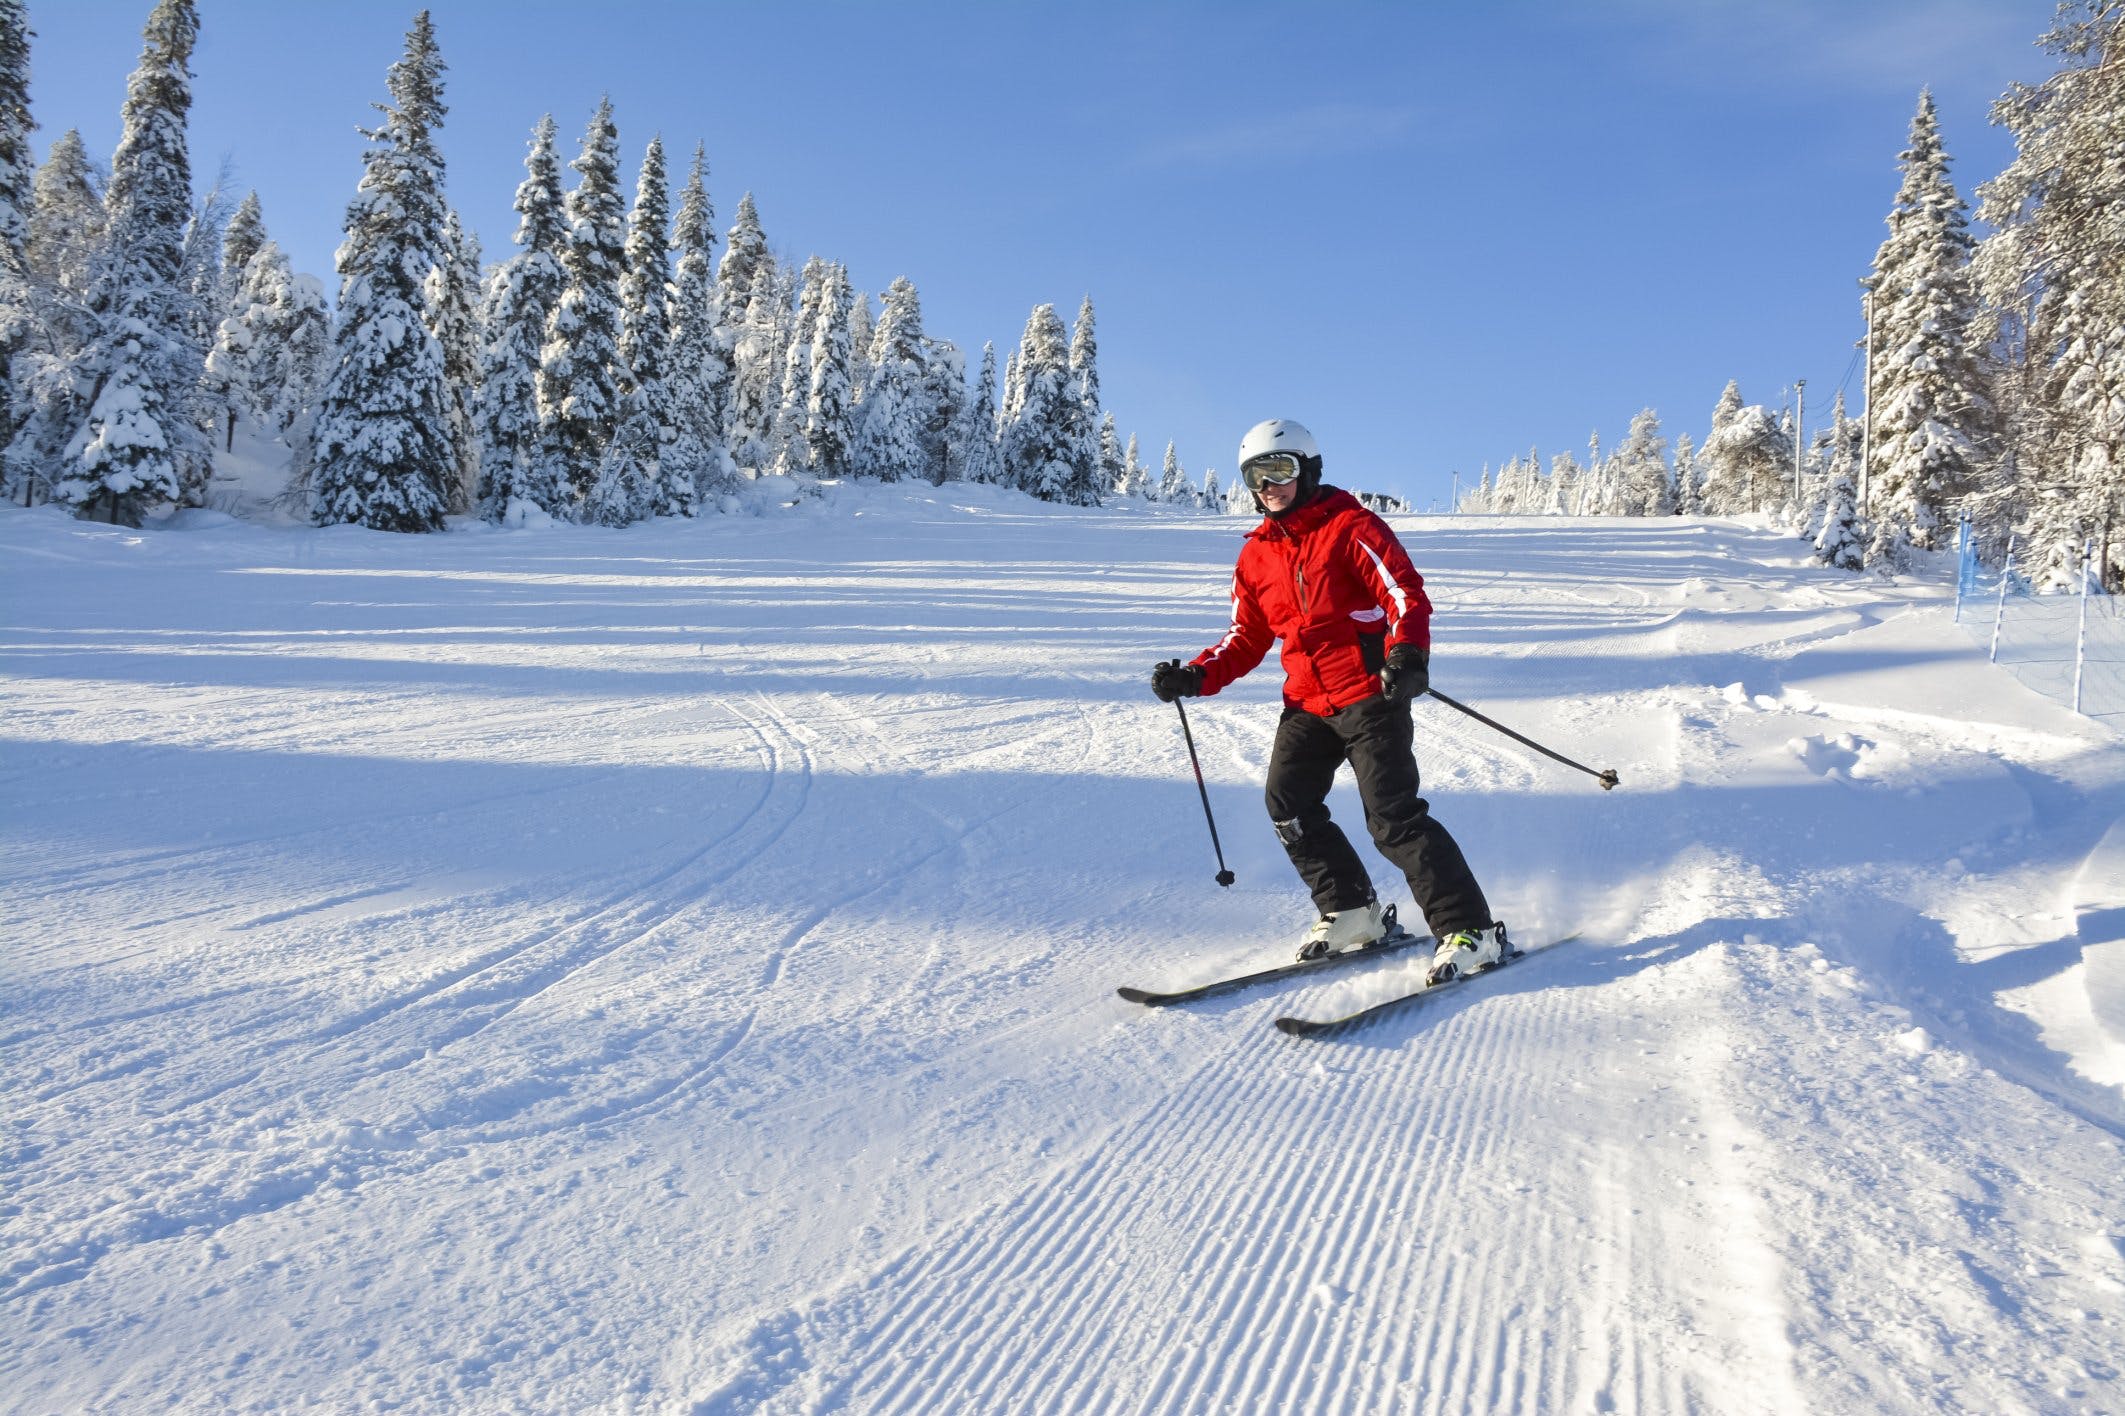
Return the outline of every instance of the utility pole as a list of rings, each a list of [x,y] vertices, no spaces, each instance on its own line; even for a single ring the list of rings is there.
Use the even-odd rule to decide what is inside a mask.
[[[1875,287],[1872,278],[1862,282],[1866,292],[1865,305],[1866,328],[1863,344],[1863,445],[1857,502],[1860,515],[1864,516],[1867,510],[1871,453],[1872,401],[1871,358]]]
[[[1802,449],[1805,443],[1804,430],[1804,399],[1805,379],[1796,379],[1795,451],[1794,458],[1794,505],[1797,512],[1803,511],[1802,474]]]

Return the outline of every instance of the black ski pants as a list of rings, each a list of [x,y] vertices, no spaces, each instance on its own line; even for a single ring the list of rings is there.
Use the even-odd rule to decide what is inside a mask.
[[[1484,928],[1493,923],[1487,902],[1456,842],[1420,798],[1410,707],[1377,695],[1325,717],[1287,706],[1277,730],[1268,771],[1266,805],[1281,840],[1323,915],[1359,907],[1375,898],[1367,870],[1342,830],[1331,820],[1326,801],[1336,772],[1346,760],[1352,765],[1372,840],[1383,855],[1402,871],[1434,937],[1458,930]]]

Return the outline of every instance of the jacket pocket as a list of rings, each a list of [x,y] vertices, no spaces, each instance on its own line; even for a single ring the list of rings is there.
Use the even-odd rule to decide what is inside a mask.
[[[1368,674],[1377,675],[1386,665],[1385,631],[1373,632],[1360,630],[1356,636],[1363,667]]]

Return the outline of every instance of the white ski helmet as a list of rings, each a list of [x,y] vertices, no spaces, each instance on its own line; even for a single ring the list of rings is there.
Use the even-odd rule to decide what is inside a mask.
[[[1254,457],[1271,452],[1286,452],[1305,458],[1317,458],[1321,455],[1314,438],[1304,426],[1292,420],[1272,419],[1255,424],[1244,436],[1239,449],[1237,466],[1242,468]]]

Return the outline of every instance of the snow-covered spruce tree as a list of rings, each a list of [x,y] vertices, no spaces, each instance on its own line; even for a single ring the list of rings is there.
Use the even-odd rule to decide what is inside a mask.
[[[1656,411],[1646,407],[1633,417],[1624,440],[1611,460],[1617,467],[1621,514],[1633,516],[1669,516],[1675,511],[1673,481],[1666,461],[1667,441],[1662,435]]]
[[[670,369],[666,385],[674,441],[666,450],[665,465],[674,476],[692,472],[697,506],[714,506],[736,491],[737,476],[723,437],[730,392],[730,349],[725,341],[714,261],[714,213],[706,188],[707,167],[704,147],[697,144],[674,224],[672,246],[676,264],[671,299]]]
[[[619,184],[617,135],[609,99],[602,98],[571,167],[579,180],[565,201],[566,233],[560,256],[566,284],[548,319],[543,348],[539,392],[542,419],[540,459],[578,493],[587,494],[619,418],[620,278],[625,265],[625,208]]]
[[[619,528],[649,518],[655,511],[658,492],[658,460],[657,423],[644,388],[630,383],[618,395],[618,421],[600,456],[581,514],[586,523]]]
[[[1014,350],[1007,354],[999,413],[998,431],[1000,439],[1005,428],[1016,419],[1024,401],[1025,387],[1019,351]]]
[[[424,280],[444,256],[443,164],[433,136],[442,119],[442,62],[426,11],[414,19],[402,57],[389,71],[383,124],[365,132],[364,176],[346,217],[346,237],[337,255],[341,284],[334,364],[320,403],[314,431],[313,518],[318,524],[352,523],[376,529],[413,532],[440,529],[456,467],[442,349],[422,318]]]
[[[143,53],[129,81],[122,132],[106,197],[108,232],[94,264],[87,306],[96,329],[82,362],[91,383],[86,414],[66,448],[54,494],[86,517],[136,524],[147,511],[182,500],[193,467],[211,465],[203,432],[190,418],[205,353],[194,333],[195,304],[186,282],[186,233],[191,213],[190,171],[185,137],[191,101],[189,61],[199,30],[192,0],[159,0],[145,25]]]
[[[788,334],[781,372],[782,381],[772,440],[777,461],[787,470],[810,466],[809,444],[806,432],[813,361],[811,348],[819,327],[822,306],[827,297],[829,261],[815,255],[808,256],[798,275],[795,317]]]
[[[810,365],[802,434],[806,462],[814,474],[823,478],[840,478],[849,475],[855,432],[855,406],[851,390],[849,319],[855,297],[844,265],[829,263],[822,274],[813,330],[803,342]]]
[[[1138,435],[1132,432],[1125,447],[1122,477],[1119,486],[1121,495],[1147,501],[1154,496],[1156,488],[1149,479],[1148,470],[1141,461],[1140,447]],[[1240,483],[1244,488],[1244,478]]]
[[[1835,397],[1831,419],[1818,433],[1808,458],[1809,476],[1804,491],[1806,498],[1802,535],[1813,543],[1825,526],[1826,511],[1831,499],[1831,485],[1840,476],[1855,486],[1862,453],[1862,426],[1847,415],[1844,395],[1841,388]]]
[[[737,465],[755,476],[768,475],[774,466],[771,438],[780,389],[778,366],[782,313],[776,306],[781,285],[773,255],[763,254],[753,273],[749,298],[728,327],[733,343],[729,441],[730,453]]]
[[[973,390],[962,402],[954,432],[951,437],[949,478],[968,482],[993,483],[1001,478],[1000,453],[996,443],[995,424],[996,369],[993,342],[984,344],[982,360]]]
[[[1994,228],[1977,253],[1977,278],[1999,327],[1997,345],[2005,356],[1995,385],[2007,400],[2005,424],[2009,454],[2007,484],[1980,505],[1992,521],[2011,506],[2023,536],[2015,559],[2044,584],[2074,585],[2083,539],[2096,539],[2104,588],[2125,589],[2125,538],[2117,533],[2125,490],[2125,267],[2116,254],[2125,247],[2125,163],[2119,156],[2125,130],[2125,4],[2118,0],[2071,0],[2059,7],[2053,27],[2039,42],[2060,61],[2057,70],[2038,86],[2013,85],[1994,107],[1993,120],[2014,134],[2018,156],[1997,177],[1979,187],[1979,216]],[[1980,537],[1997,546],[1998,528]]]
[[[1584,504],[1593,475],[1581,467],[1573,454],[1567,450],[1552,456],[1545,497],[1541,510],[1546,515],[1591,514]]]
[[[454,470],[446,488],[446,510],[458,514],[472,509],[479,477],[480,453],[478,418],[481,357],[484,341],[481,277],[482,255],[477,235],[464,228],[454,207],[446,212],[440,258],[423,283],[423,317],[438,342],[443,358]]]
[[[1097,365],[1097,347],[1094,308],[1088,293],[1083,299],[1072,333],[1068,358],[1069,370],[1078,387],[1080,402],[1083,406],[1085,426],[1089,429],[1097,429],[1102,415],[1100,386]]]
[[[1825,494],[1821,526],[1814,538],[1815,557],[1819,562],[1839,569],[1859,570],[1865,562],[1865,529],[1859,518],[1851,463],[1840,458],[1829,478]]]
[[[1181,504],[1190,494],[1186,474],[1178,457],[1175,445],[1170,439],[1164,453],[1162,476],[1155,501],[1167,504]]]
[[[1207,468],[1198,494],[1198,503],[1201,509],[1216,514],[1223,514],[1225,510],[1223,490],[1215,468]]]
[[[1106,495],[1125,496],[1129,493],[1122,487],[1126,477],[1126,469],[1123,450],[1112,412],[1101,415],[1097,436],[1098,482]],[[1235,485],[1241,485],[1243,480],[1235,476]]]
[[[861,410],[852,455],[854,475],[886,481],[927,473],[926,432],[929,420],[925,397],[924,343],[919,298],[911,281],[897,276],[886,290],[871,349],[871,376]]]
[[[106,225],[102,179],[87,153],[77,130],[70,129],[55,141],[34,179],[27,254],[30,268],[40,279],[77,300],[87,293],[92,253],[101,247]]]
[[[567,237],[556,147],[557,127],[550,113],[537,123],[525,161],[526,175],[512,201],[519,218],[514,238],[519,250],[491,274],[483,313],[479,413],[481,465],[476,501],[479,514],[488,521],[521,524],[530,513],[564,516],[573,496],[562,464],[543,455],[539,382],[547,324],[567,281],[559,259]]]
[[[748,190],[742,197],[727,237],[725,251],[717,270],[717,279],[724,312],[731,322],[743,320],[751,300],[755,282],[761,266],[773,263],[752,195]]]
[[[1082,407],[1068,368],[1064,328],[1051,303],[1034,308],[1021,339],[1015,366],[1021,390],[1016,413],[1008,420],[1001,442],[1008,483],[1045,500],[1073,505],[1086,449],[1081,427]],[[1190,504],[1196,500],[1191,489],[1183,487],[1181,497]]]
[[[1688,432],[1677,434],[1674,445],[1674,477],[1675,499],[1674,511],[1676,515],[1701,515],[1703,511],[1700,473],[1693,441]]]
[[[921,399],[924,417],[923,434],[924,463],[923,475],[937,485],[951,477],[952,435],[966,397],[966,374],[964,353],[951,341],[925,337],[922,350],[923,377]]]
[[[251,385],[254,411],[265,433],[279,438],[292,450],[301,451],[332,355],[331,317],[322,288],[316,278],[296,273],[278,244],[269,239],[251,259],[237,297],[251,329]]]
[[[268,239],[257,192],[251,189],[236,207],[222,233],[221,268],[225,306],[233,307],[238,299],[250,262]]]
[[[870,375],[869,353],[875,336],[875,321],[868,292],[856,291],[853,297],[850,316],[851,368],[851,391],[854,402],[859,406],[866,392]]]
[[[640,171],[626,249],[627,269],[622,285],[622,364],[634,390],[640,394],[643,414],[650,419],[656,456],[651,515],[692,517],[699,511],[698,466],[677,463],[665,467],[665,454],[678,438],[670,398],[670,349],[671,229],[669,191],[661,135],[648,144]]]
[[[1713,415],[1712,428],[1697,456],[1702,482],[1703,511],[1721,517],[1745,514],[1774,503],[1784,488],[1792,456],[1791,445],[1763,406],[1741,404],[1737,381],[1729,382]]]
[[[1872,533],[1869,560],[1896,564],[1907,546],[1930,550],[1941,544],[1947,505],[1975,485],[1984,446],[1990,441],[1990,406],[1972,339],[1978,310],[1969,264],[1973,247],[1962,200],[1951,183],[1931,93],[1923,90],[1910,129],[1909,147],[1900,155],[1903,178],[1872,273],[1875,350],[1866,397],[1874,412],[1873,464],[1867,472]]]
[[[23,0],[0,0],[0,445],[11,435],[15,424],[16,386],[11,367],[15,356],[32,338],[36,316],[30,288],[29,245],[36,168],[30,136],[35,127],[29,107],[29,29]]]
[[[100,174],[88,158],[77,131],[70,130],[57,140],[35,175],[27,251],[30,316],[22,347],[16,348],[10,366],[14,397],[6,409],[6,452],[0,456],[0,489],[9,501],[29,505],[48,499],[64,448],[81,421],[94,379],[84,362],[98,326],[87,305],[93,254],[101,249],[106,221]]]

